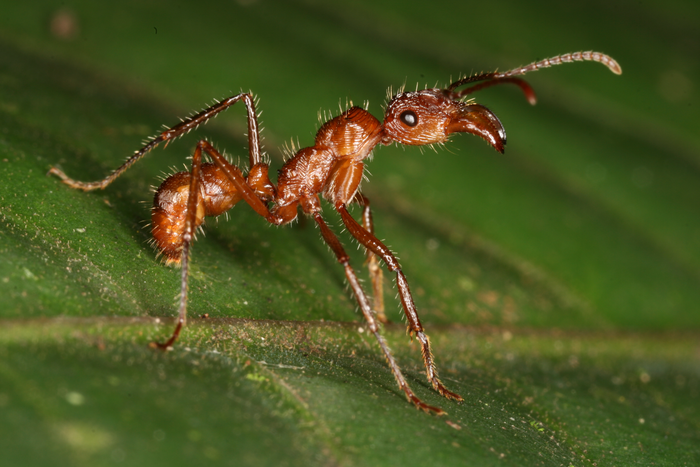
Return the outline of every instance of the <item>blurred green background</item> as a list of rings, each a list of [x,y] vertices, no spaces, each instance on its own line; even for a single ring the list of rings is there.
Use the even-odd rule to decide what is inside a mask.
[[[697,79],[700,72],[700,7],[692,2],[596,2],[592,3],[446,2],[121,2],[117,7],[93,2],[33,2],[3,4],[0,19],[0,276],[0,449],[12,465],[182,465],[206,461],[226,465],[414,465],[432,461],[442,465],[689,465],[700,463],[700,312],[700,148]],[[612,55],[624,69],[620,77],[596,63],[576,63],[529,74],[540,101],[532,108],[514,86],[493,87],[474,96],[499,116],[509,135],[505,155],[499,155],[475,137],[457,136],[443,149],[381,147],[376,150],[362,191],[372,200],[377,233],[397,253],[410,282],[446,384],[466,398],[461,405],[443,400],[424,383],[418,347],[408,342],[387,272],[388,339],[419,396],[450,413],[441,419],[418,412],[402,398],[375,344],[362,328],[339,267],[310,221],[273,229],[242,204],[221,220],[210,220],[194,247],[190,310],[193,321],[173,353],[151,353],[145,344],[170,332],[180,271],[162,266],[147,244],[151,187],[175,167],[181,171],[197,140],[206,136],[234,159],[246,160],[245,113],[237,107],[200,130],[149,155],[106,190],[87,194],[70,190],[45,173],[54,164],[80,180],[99,180],[140,146],[142,140],[217,99],[250,89],[259,97],[264,143],[274,168],[282,165],[284,144],[311,145],[321,113],[368,101],[370,111],[380,118],[389,88],[444,85],[461,74],[511,68],[553,55],[594,49]],[[359,270],[364,255],[342,234]],[[339,228],[340,220],[326,207],[328,222]]]

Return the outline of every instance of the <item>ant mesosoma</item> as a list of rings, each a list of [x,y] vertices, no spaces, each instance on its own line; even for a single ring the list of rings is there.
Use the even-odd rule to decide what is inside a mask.
[[[408,331],[420,344],[428,379],[436,391],[446,398],[461,401],[462,397],[446,388],[438,376],[429,340],[420,321],[406,278],[395,256],[374,234],[369,200],[358,190],[364,175],[364,162],[378,144],[428,145],[446,142],[452,133],[463,132],[480,136],[502,154],[506,141],[506,133],[499,119],[486,107],[463,98],[477,91],[497,84],[510,83],[518,85],[532,105],[536,100],[535,93],[528,83],[517,77],[539,69],[574,61],[593,61],[605,64],[613,73],[620,74],[621,69],[615,60],[605,54],[594,52],[581,52],[561,55],[503,72],[483,73],[459,79],[443,89],[428,89],[412,92],[397,92],[387,105],[383,124],[363,108],[353,107],[321,125],[313,146],[301,149],[280,168],[276,187],[268,176],[269,165],[262,151],[254,97],[249,93],[242,93],[219,102],[155,136],[122,165],[101,181],[88,183],[74,180],[54,166],[50,171],[72,188],[88,191],[105,188],[142,157],[161,143],[167,143],[197,127],[239,101],[243,101],[247,111],[249,155],[250,166],[247,175],[231,163],[206,140],[199,141],[194,151],[191,170],[174,174],[165,180],[157,190],[152,211],[152,232],[155,246],[164,256],[167,264],[180,264],[182,268],[177,324],[171,337],[165,343],[153,343],[154,348],[169,349],[177,339],[186,321],[190,247],[197,229],[207,216],[219,216],[242,200],[274,226],[287,224],[296,219],[299,207],[317,223],[323,238],[344,268],[346,277],[371,332],[376,338],[398,384],[410,402],[425,411],[443,414],[442,410],[422,402],[410,388],[380,331],[379,321],[385,321],[382,293],[382,272],[377,257],[381,257],[390,271],[395,273],[401,303],[408,322]],[[369,270],[374,292],[374,308],[361,286],[342,244],[322,218],[319,194],[332,204],[350,233],[367,251]],[[347,210],[350,203],[358,203],[362,208],[361,223],[354,219]],[[213,162],[202,163],[202,153],[206,153]]]

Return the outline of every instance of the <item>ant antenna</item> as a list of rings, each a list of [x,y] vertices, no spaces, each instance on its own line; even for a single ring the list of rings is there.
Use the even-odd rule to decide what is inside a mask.
[[[528,83],[522,79],[514,76],[526,74],[540,69],[577,61],[592,61],[604,64],[614,73],[618,75],[622,73],[620,65],[611,57],[603,53],[587,51],[560,55],[535,62],[527,65],[503,72],[497,72],[483,73],[463,78],[453,83],[445,90],[451,98],[458,99],[480,90],[497,84],[508,83],[515,84],[520,87],[529,102],[534,105],[536,101],[536,96],[534,91]],[[484,82],[456,92],[455,89],[466,84],[480,81]]]

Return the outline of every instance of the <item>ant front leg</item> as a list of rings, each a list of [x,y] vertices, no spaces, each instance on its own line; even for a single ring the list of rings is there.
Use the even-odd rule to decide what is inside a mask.
[[[313,216],[319,227],[323,238],[330,247],[336,256],[339,263],[343,265],[346,277],[354,294],[370,330],[377,340],[384,355],[399,386],[405,394],[408,400],[421,409],[427,412],[433,412],[440,416],[446,413],[439,408],[431,406],[423,402],[413,393],[392,354],[384,338],[380,332],[380,324],[376,321],[368,299],[362,288],[356,275],[349,263],[349,258],[342,245],[337,237],[328,226],[319,213],[315,212]],[[358,223],[358,228],[362,228]]]
[[[389,321],[385,313],[383,294],[383,271],[380,266],[378,257],[371,249],[366,249],[366,264],[368,268],[373,288],[373,304],[377,319],[383,323],[388,323]],[[369,199],[359,192],[355,195],[355,201],[362,206],[362,225],[365,230],[374,236],[374,228],[372,214]]]
[[[396,258],[384,244],[359,224],[349,213],[344,203],[338,203],[335,207],[340,214],[344,224],[350,233],[367,249],[382,257],[389,270],[396,273],[396,280],[402,305],[409,324],[409,333],[416,336],[421,345],[422,354],[428,378],[434,389],[447,398],[459,401],[463,400],[461,396],[448,390],[439,379],[428,336],[425,333],[419,318],[416,307],[411,294],[407,280]]]

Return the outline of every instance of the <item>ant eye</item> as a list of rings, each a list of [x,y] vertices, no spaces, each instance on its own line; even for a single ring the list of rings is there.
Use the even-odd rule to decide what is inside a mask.
[[[415,127],[418,123],[418,117],[415,112],[411,111],[412,110],[408,110],[403,112],[400,116],[400,120],[406,125],[410,127]]]

